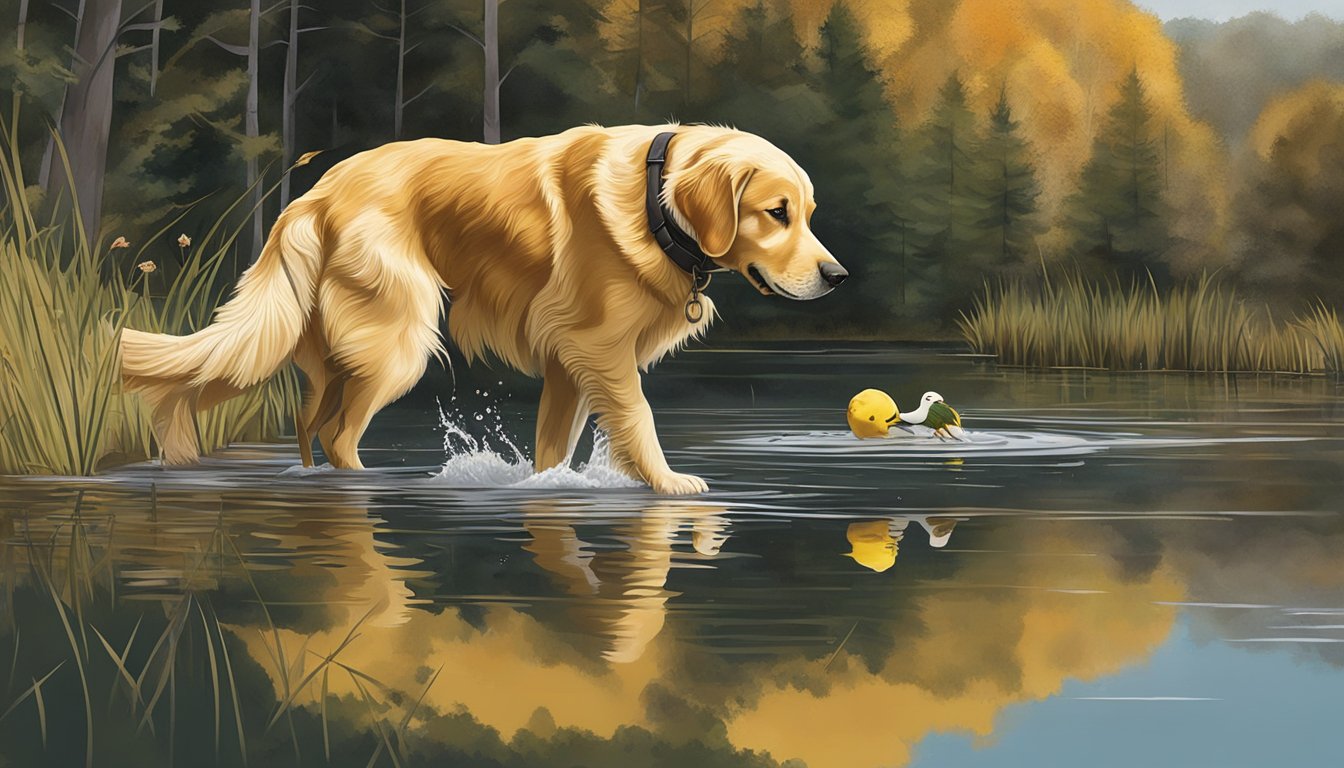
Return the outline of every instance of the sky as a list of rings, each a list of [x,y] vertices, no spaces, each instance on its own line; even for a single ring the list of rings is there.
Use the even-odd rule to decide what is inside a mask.
[[[1195,17],[1222,21],[1259,10],[1272,10],[1288,20],[1296,20],[1311,12],[1317,12],[1344,21],[1344,0],[1136,0],[1136,4],[1153,11],[1164,20],[1187,17]]]

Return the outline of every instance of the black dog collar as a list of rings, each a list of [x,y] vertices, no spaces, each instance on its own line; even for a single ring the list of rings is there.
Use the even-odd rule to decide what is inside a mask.
[[[703,290],[710,273],[723,270],[700,247],[693,237],[679,226],[662,200],[663,174],[668,146],[676,134],[672,132],[664,132],[657,135],[650,145],[646,161],[646,211],[650,230],[661,248],[673,263],[695,278],[697,290]]]
[[[691,290],[684,308],[686,321],[693,324],[699,323],[705,314],[699,294],[709,285],[712,273],[726,270],[716,264],[700,247],[693,237],[679,226],[662,200],[663,174],[668,146],[676,134],[672,132],[664,132],[657,135],[651,143],[646,159],[646,211],[650,230],[660,247],[672,262],[692,277]]]

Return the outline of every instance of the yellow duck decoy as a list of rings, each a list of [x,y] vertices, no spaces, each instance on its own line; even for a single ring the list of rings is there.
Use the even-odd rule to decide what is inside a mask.
[[[847,418],[850,429],[857,438],[880,438],[887,437],[891,426],[899,422],[902,416],[894,400],[886,393],[876,389],[866,389],[853,397],[848,405]]]
[[[875,389],[865,389],[852,398],[847,409],[847,420],[852,433],[859,438],[885,438],[893,426],[902,427],[907,424],[925,426],[933,430],[936,436],[960,439],[965,435],[959,414],[944,402],[941,396],[934,392],[926,392],[922,398],[920,406],[915,412],[902,414],[893,399],[885,392]]]

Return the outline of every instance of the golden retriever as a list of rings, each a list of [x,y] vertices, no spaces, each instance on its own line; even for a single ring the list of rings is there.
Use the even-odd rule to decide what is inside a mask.
[[[417,383],[430,355],[443,352],[439,327],[445,291],[449,301],[448,333],[469,361],[490,351],[519,372],[544,377],[536,434],[535,467],[540,471],[568,461],[589,413],[596,413],[618,463],[660,493],[681,494],[707,490],[701,478],[672,471],[663,455],[639,373],[705,330],[715,311],[706,296],[702,317],[691,311],[692,277],[664,252],[650,231],[646,198],[646,156],[656,135],[674,131],[663,171],[662,206],[717,267],[742,273],[761,293],[808,300],[826,294],[847,274],[809,229],[814,190],[806,173],[779,149],[756,135],[718,126],[577,127],[557,135],[490,145],[431,139],[394,143],[356,155],[336,165],[280,215],[257,262],[244,273],[233,296],[208,327],[184,337],[125,330],[121,340],[123,381],[147,399],[166,462],[187,464],[198,459],[194,414],[256,385],[293,360],[307,377],[306,394],[296,421],[303,462],[312,465],[311,436],[316,434],[329,461],[338,468],[361,468],[358,445],[373,415]]]

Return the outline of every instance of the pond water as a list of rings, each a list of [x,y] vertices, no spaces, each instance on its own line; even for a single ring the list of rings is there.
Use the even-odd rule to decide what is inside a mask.
[[[0,765],[240,764],[258,765],[769,766],[828,768],[965,765],[1344,765],[1344,472],[1344,388],[1330,379],[1008,371],[938,346],[792,346],[690,349],[644,378],[671,465],[709,480],[706,496],[661,499],[609,469],[600,437],[580,444],[581,468],[535,476],[525,467],[538,385],[484,367],[436,373],[378,419],[364,446],[369,472],[298,471],[294,445],[235,447],[188,471],[136,465],[85,480],[0,479]],[[959,444],[916,435],[858,443],[844,429],[844,407],[852,393],[874,385],[908,404],[935,388],[961,411],[971,439]]]

